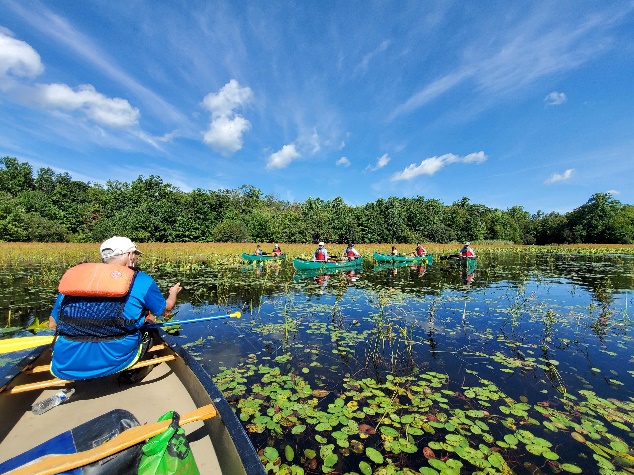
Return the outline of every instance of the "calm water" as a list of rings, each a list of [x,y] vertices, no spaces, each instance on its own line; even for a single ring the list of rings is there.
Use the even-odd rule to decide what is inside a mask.
[[[371,259],[354,272],[319,275],[294,272],[291,262],[223,268],[200,267],[185,273],[168,267],[154,274],[164,290],[178,279],[183,284],[177,320],[241,310],[243,318],[182,326],[179,334],[231,400],[270,472],[394,473],[411,470],[424,473],[579,473],[631,473],[634,462],[633,346],[631,340],[634,273],[634,258],[626,256],[513,256],[481,257],[476,270],[462,268],[454,261],[437,260],[428,268],[375,266]],[[37,269],[5,269],[0,272],[0,326],[17,328],[3,336],[17,335],[36,318],[45,320],[55,295],[55,279]]]

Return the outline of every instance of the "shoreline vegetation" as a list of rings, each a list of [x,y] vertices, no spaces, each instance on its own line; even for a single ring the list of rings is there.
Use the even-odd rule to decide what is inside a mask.
[[[169,243],[148,242],[138,244],[143,253],[142,266],[150,265],[155,262],[205,262],[209,264],[238,264],[242,262],[241,253],[252,253],[256,244],[260,244],[266,253],[273,248],[273,243],[255,243],[246,242],[236,243]],[[29,264],[74,265],[81,262],[95,262],[99,260],[98,243],[44,243],[22,242],[0,242],[0,265],[22,265]],[[582,244],[548,245],[541,246],[500,243],[473,242],[472,246],[479,257],[508,253],[529,254],[581,254],[585,255],[634,254],[634,244]],[[311,258],[317,244],[280,244],[286,255],[286,261],[296,257]],[[461,247],[460,243],[441,244],[423,243],[428,253],[433,254],[436,259],[456,254]],[[356,249],[367,259],[371,259],[374,252],[389,253],[393,244],[357,244]],[[326,243],[326,247],[331,255],[340,256],[346,245]],[[412,252],[415,246],[411,244],[395,244],[401,255]]]
[[[617,244],[634,244],[634,206],[622,203],[608,192],[595,193],[583,204],[564,214],[539,210],[533,214],[516,204],[503,210],[472,202],[467,196],[448,205],[435,198],[420,196],[379,198],[375,201],[352,206],[339,197],[328,199],[310,197],[303,201],[285,201],[247,184],[235,189],[197,190],[185,192],[156,176],[140,177],[130,183],[107,179],[105,185],[74,180],[68,173],[57,173],[49,168],[41,168],[35,172],[30,164],[11,157],[0,158],[0,242],[100,242],[114,235],[125,236],[136,242],[274,242],[295,243],[324,242],[345,244],[351,240],[357,244],[382,243],[405,243],[504,242],[529,245],[604,243]]]

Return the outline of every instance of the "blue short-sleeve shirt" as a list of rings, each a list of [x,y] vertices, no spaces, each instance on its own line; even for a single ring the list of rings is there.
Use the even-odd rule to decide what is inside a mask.
[[[139,356],[142,332],[137,332],[115,340],[91,342],[72,341],[60,336],[56,340],[53,350],[51,372],[60,379],[79,380],[107,376],[123,370],[135,362]],[[134,320],[136,328],[140,328],[144,323],[144,310],[149,310],[153,315],[158,316],[162,315],[166,306],[166,301],[153,278],[143,272],[138,272],[131,289],[130,295],[123,309],[123,317],[127,320]],[[58,322],[63,294],[59,294],[50,315]]]

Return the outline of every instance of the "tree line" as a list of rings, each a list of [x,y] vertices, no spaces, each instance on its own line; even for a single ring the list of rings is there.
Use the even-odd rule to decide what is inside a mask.
[[[99,242],[113,235],[125,235],[138,242],[276,242],[301,243],[322,241],[338,243],[395,243],[475,241],[503,241],[522,244],[585,243],[634,243],[634,206],[621,203],[608,193],[596,193],[585,203],[565,214],[538,212],[532,215],[519,205],[502,210],[470,202],[468,197],[447,205],[436,199],[419,196],[408,198],[389,197],[359,206],[349,206],[339,197],[329,200],[310,198],[302,202],[283,201],[246,184],[236,189],[182,191],[157,176],[139,177],[130,183],[113,180],[104,185],[73,180],[69,173],[56,173],[50,168],[39,168],[35,174],[30,164],[11,157],[0,158],[0,241],[73,242]]]

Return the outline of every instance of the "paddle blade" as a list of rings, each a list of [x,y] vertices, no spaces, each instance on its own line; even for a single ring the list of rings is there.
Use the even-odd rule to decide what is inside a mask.
[[[37,336],[23,337],[0,340],[0,354],[2,354],[34,348],[39,346],[48,345],[52,343],[54,335],[47,335],[45,336]]]
[[[241,313],[240,311],[236,311],[236,312],[230,314],[229,317],[232,318],[241,318]]]

